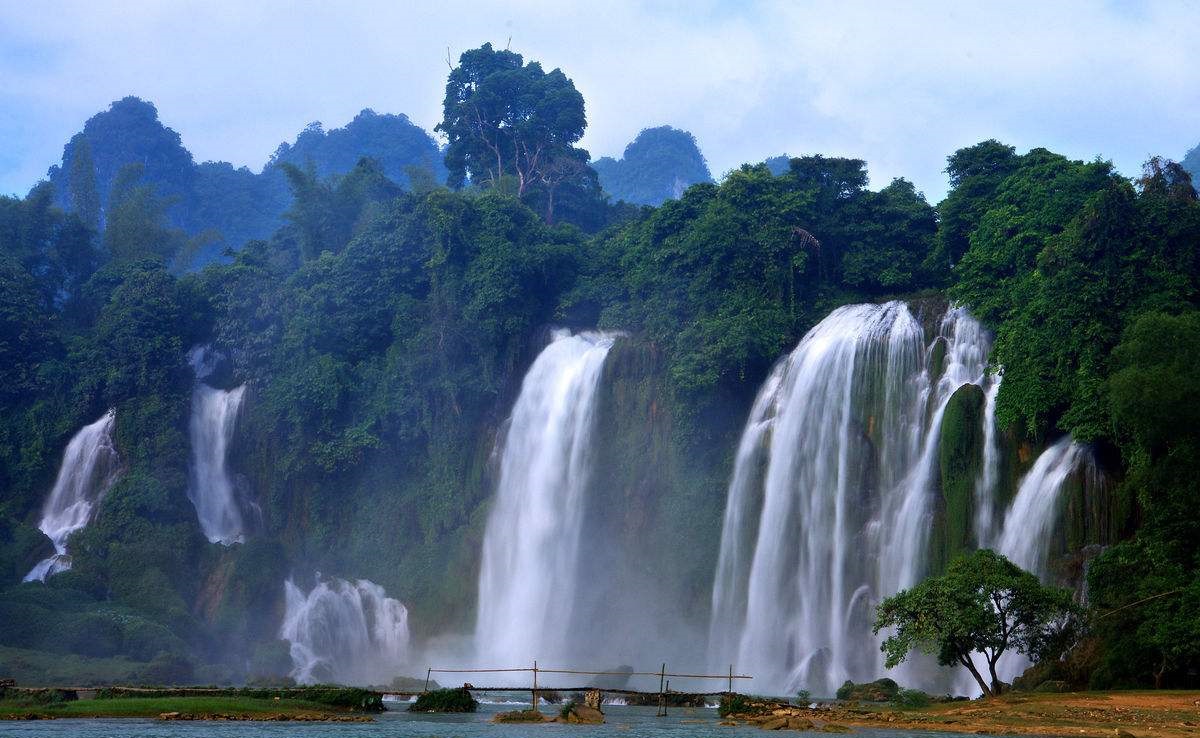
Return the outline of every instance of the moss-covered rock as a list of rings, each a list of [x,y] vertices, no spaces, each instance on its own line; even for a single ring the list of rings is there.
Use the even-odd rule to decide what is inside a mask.
[[[953,393],[947,404],[942,420],[939,443],[939,495],[931,543],[933,548],[931,558],[936,570],[941,570],[956,556],[973,548],[975,541],[973,526],[975,511],[975,490],[980,475],[984,448],[984,434],[982,426],[985,398],[983,390],[976,384],[965,384]]]
[[[877,702],[893,702],[901,692],[899,685],[893,680],[889,678],[882,678],[873,682],[865,683],[857,683],[847,680],[836,692],[837,699],[848,701]]]
[[[519,710],[497,713],[492,720],[497,723],[544,723],[553,719],[533,708],[523,710]]]

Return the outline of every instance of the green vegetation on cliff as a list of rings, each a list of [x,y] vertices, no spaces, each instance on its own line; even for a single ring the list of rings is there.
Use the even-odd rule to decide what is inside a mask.
[[[428,149],[399,118],[362,113],[351,127],[375,132],[377,161],[353,159],[347,137],[312,129],[276,156],[283,205],[229,262],[179,276],[189,256],[210,246],[181,215],[169,195],[198,192],[206,176],[246,180],[229,194],[256,208],[249,172],[193,163],[151,105],[130,98],[85,126],[50,179],[23,199],[0,200],[0,674],[75,679],[90,667],[105,678],[234,681],[287,668],[277,635],[282,579],[306,570],[371,579],[408,604],[417,635],[468,627],[473,614],[479,543],[495,471],[490,458],[523,375],[553,325],[626,330],[604,368],[595,454],[604,467],[601,526],[632,560],[652,555],[671,572],[644,578],[704,619],[731,456],[753,395],[775,361],[834,306],[942,290],[965,304],[997,333],[994,363],[1005,368],[997,413],[1010,453],[1001,472],[1008,490],[1034,451],[1061,432],[1092,442],[1113,481],[1101,501],[1072,490],[1068,545],[1118,542],[1090,565],[1091,596],[1107,616],[1095,629],[1107,655],[1097,678],[1106,684],[1180,684],[1196,666],[1200,456],[1197,386],[1200,205],[1184,170],[1153,159],[1140,180],[1127,182],[1103,162],[1077,162],[1039,148],[1023,154],[992,140],[954,153],[948,161],[952,190],[936,210],[903,178],[872,192],[862,160],[808,156],[739,168],[717,183],[701,181],[655,210],[612,206],[576,144],[585,124],[582,99],[565,74],[487,47],[465,54],[446,91],[452,191],[400,164]],[[248,385],[229,464],[262,511],[246,543],[227,548],[206,543],[187,497],[191,376],[184,354],[203,342],[227,358],[221,386]],[[124,470],[93,523],[71,539],[74,568],[41,584],[16,584],[52,547],[35,526],[67,439],[112,407]],[[938,462],[941,498],[933,539],[939,565],[971,546],[981,392],[966,386],[947,407]],[[483,139],[463,128],[461,105],[481,81],[528,100],[548,91],[555,125],[513,132],[502,110]],[[552,148],[561,166],[484,156],[488,144],[518,134]],[[119,143],[147,160],[141,170],[124,168]]]

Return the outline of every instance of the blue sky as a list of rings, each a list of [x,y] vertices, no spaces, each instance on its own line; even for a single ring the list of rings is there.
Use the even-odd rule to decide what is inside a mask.
[[[506,2],[276,2],[269,0],[39,2],[0,2],[0,193],[23,193],[61,157],[62,146],[86,118],[129,93],[151,100],[198,160],[226,160],[258,170],[281,141],[290,140],[311,120],[340,127],[364,107],[403,113],[430,130],[439,117],[448,57],[489,40],[568,73],[586,98],[590,126],[583,143],[595,157],[618,154],[641,128],[668,123],[694,132],[715,174],[779,153],[845,155],[867,159],[874,187],[904,175],[936,201],[945,193],[944,157],[959,147],[993,137],[1019,147],[1045,146],[1076,158],[1109,158],[1131,176],[1151,153],[1180,158],[1200,141],[1200,0],[1165,2],[802,2],[798,0],[580,3],[513,0]]]

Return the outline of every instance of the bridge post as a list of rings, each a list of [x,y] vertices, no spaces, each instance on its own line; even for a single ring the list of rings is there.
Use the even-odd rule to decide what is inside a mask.
[[[663,662],[660,673],[660,677],[659,710],[657,716],[661,717],[666,715],[665,702],[665,673],[666,663]]]
[[[533,676],[532,699],[531,709],[536,712],[540,712],[538,706],[538,697],[537,676],[538,670],[536,659],[533,663]]]
[[[429,684],[431,673],[431,666],[427,670],[427,676],[425,682],[424,688],[424,692],[428,692]]]
[[[733,692],[732,685],[733,671],[733,667],[731,663],[729,667],[728,691],[731,695]]]

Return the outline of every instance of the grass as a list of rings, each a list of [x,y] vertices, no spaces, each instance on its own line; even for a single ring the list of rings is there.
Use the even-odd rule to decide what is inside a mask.
[[[339,711],[318,703],[298,700],[274,700],[236,697],[129,697],[117,699],[95,699],[43,704],[19,700],[6,700],[0,703],[0,719],[31,715],[60,718],[117,717],[156,717],[163,713],[173,712],[199,714],[227,714],[245,716],[282,714],[287,715],[304,714],[332,714]]]
[[[58,684],[72,686],[87,686],[120,683],[137,683],[139,674],[146,664],[122,657],[108,658],[92,658],[75,655],[0,646],[0,677],[13,677],[21,684],[34,685],[45,685]]]

